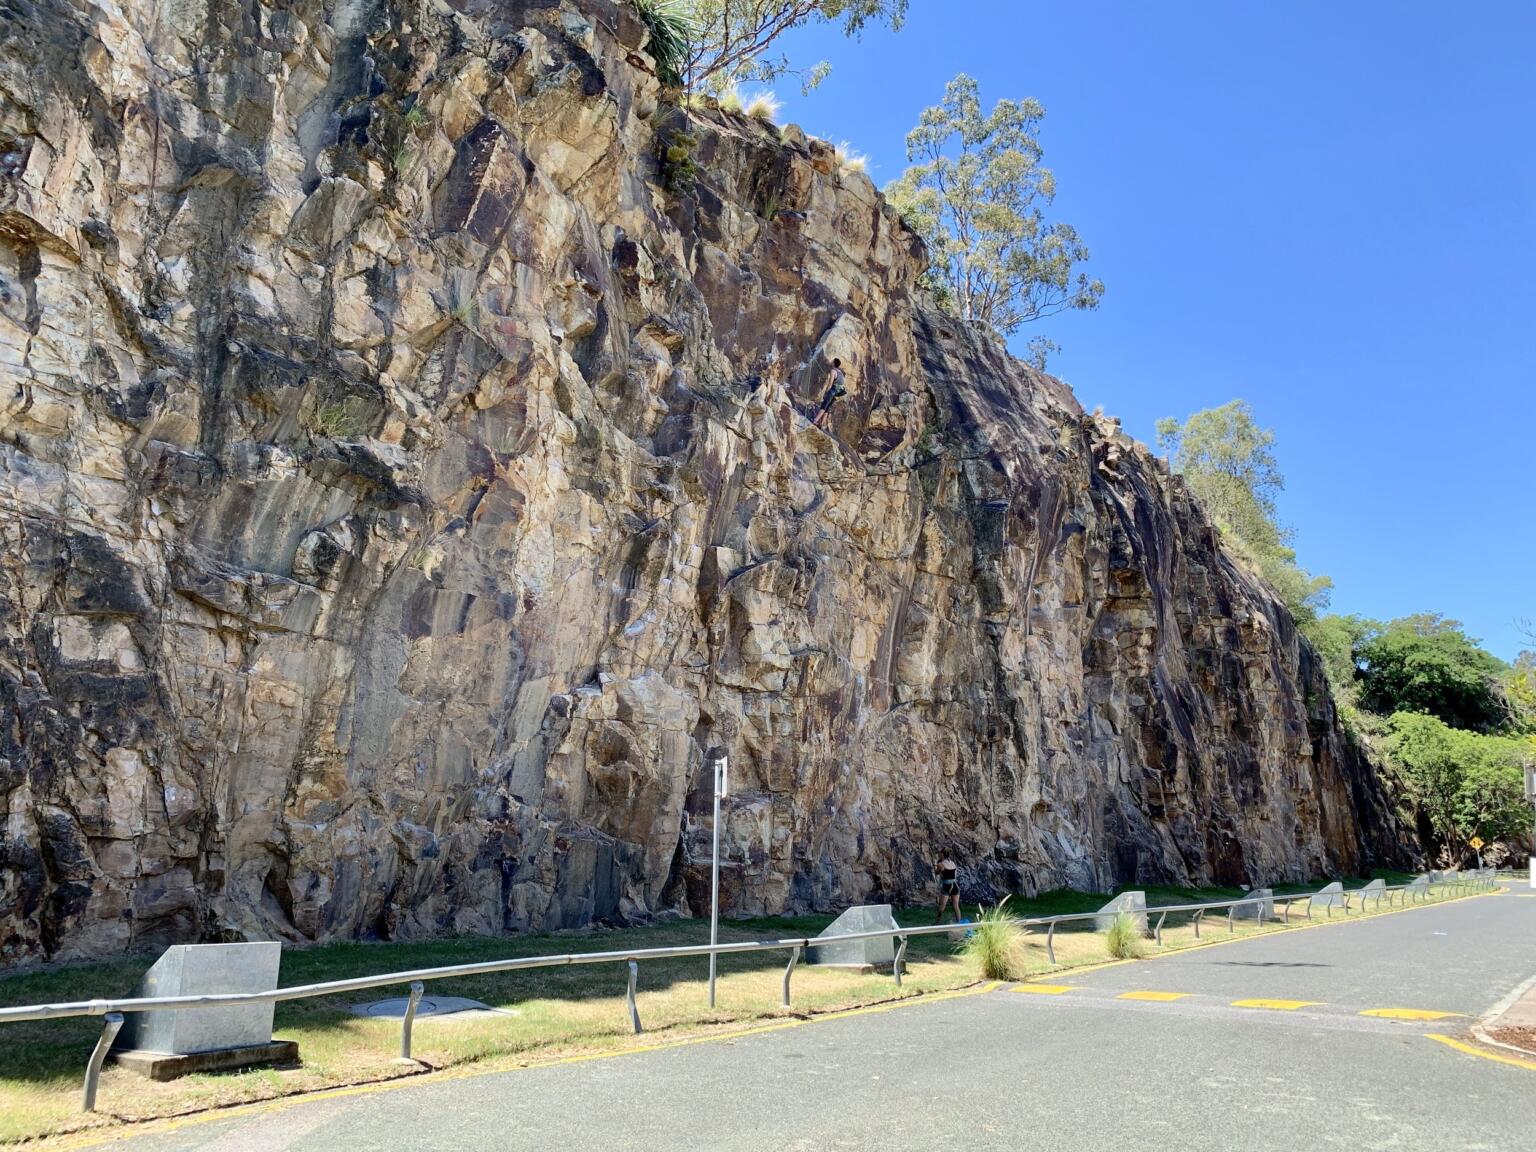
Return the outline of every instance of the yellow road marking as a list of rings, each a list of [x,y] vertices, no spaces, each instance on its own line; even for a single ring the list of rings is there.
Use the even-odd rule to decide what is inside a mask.
[[[1445,897],[1430,903],[1405,905],[1350,917],[1331,918],[1272,927],[1264,931],[1242,936],[1224,936],[1219,939],[1202,941],[1189,945],[1157,952],[1135,959],[1119,959],[1078,966],[1057,966],[1061,974],[1083,975],[1107,969],[1148,962],[1199,950],[1245,943],[1283,932],[1293,933],[1368,922],[1381,917],[1429,910],[1450,903],[1509,893],[1509,888],[1499,888],[1491,891],[1473,892],[1463,896]]]
[[[1002,988],[1002,981],[989,981],[963,988],[931,993],[921,993],[874,1005],[810,1015],[708,1035],[687,1037],[617,1050],[551,1058],[489,1068],[467,1063],[393,1078],[295,1093],[271,1099],[221,1106],[179,1116],[124,1121],[42,1139],[56,1152],[86,1148],[140,1134],[163,1134],[218,1121],[258,1116],[315,1101],[379,1094],[406,1087],[614,1059],[627,1056],[726,1041],[854,1016],[885,1012],[917,1005],[988,993]]]
[[[1017,985],[1012,990],[1016,992],[1029,993],[1045,995],[1059,995],[1073,990],[1074,986],[1047,984],[1026,983]]]
[[[1361,1011],[1359,1015],[1369,1017],[1405,1020],[1436,1020],[1463,1016],[1467,1015],[1462,1013],[1408,1008],[1381,1008]]]
[[[1191,994],[1183,993],[1152,991],[1129,991],[1119,995],[1116,999],[1139,1001],[1164,1002],[1176,1001],[1186,997]]]
[[[1282,1011],[1293,1011],[1300,1008],[1316,1005],[1321,1002],[1281,999],[1256,998],[1232,1001],[1230,1006],[1243,1008],[1264,1009]]]
[[[1501,1063],[1536,1071],[1536,1062],[1521,1059],[1484,1050],[1444,1035],[1429,1033],[1425,1037],[1466,1054]]]

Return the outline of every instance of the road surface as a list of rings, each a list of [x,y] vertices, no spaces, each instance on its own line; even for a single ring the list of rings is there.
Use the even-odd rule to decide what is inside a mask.
[[[1472,1056],[1430,1036],[1463,1036],[1468,1023],[1536,971],[1536,898],[1509,893],[1216,946],[1059,978],[1060,984],[1020,986],[857,1013],[742,1036],[540,1068],[411,1082],[378,1091],[288,1102],[178,1127],[147,1129],[104,1146],[136,1152],[307,1152],[666,1149],[763,1150],[1067,1148],[1079,1152],[1149,1147],[1177,1149],[1506,1149],[1536,1146],[1536,1069]]]

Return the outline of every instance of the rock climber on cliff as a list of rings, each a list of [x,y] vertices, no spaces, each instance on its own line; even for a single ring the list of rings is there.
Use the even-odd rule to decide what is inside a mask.
[[[947,854],[937,863],[937,870],[940,882],[938,912],[935,923],[942,923],[948,908],[952,903],[956,923],[962,921],[958,874],[958,864]]]
[[[829,385],[823,395],[812,421],[815,427],[821,428],[823,421],[830,412],[834,403],[846,394],[845,376],[840,359],[833,359]]]

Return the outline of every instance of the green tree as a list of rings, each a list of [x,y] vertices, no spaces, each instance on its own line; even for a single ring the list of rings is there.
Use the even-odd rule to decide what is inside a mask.
[[[1390,717],[1383,749],[1403,780],[1407,800],[1430,830],[1433,848],[1443,846],[1454,860],[1464,857],[1467,842],[1474,834],[1488,841],[1522,838],[1529,824],[1529,807],[1524,798],[1523,766],[1534,759],[1530,743],[1515,737],[1485,735],[1449,727],[1438,718],[1424,713],[1396,712]]]
[[[931,261],[928,277],[962,318],[1010,334],[1026,323],[1069,309],[1096,308],[1105,286],[1079,270],[1090,254],[1070,224],[1048,222],[1044,212],[1055,196],[1055,175],[1043,165],[1038,130],[1046,111],[1036,100],[1000,100],[989,114],[983,112],[977,81],[962,73],[948,84],[942,103],[926,109],[907,139],[907,158],[913,164],[884,190],[888,198],[927,245]]]
[[[1459,623],[1437,614],[1422,614],[1395,620],[1357,643],[1361,705],[1381,714],[1409,711],[1431,714],[1453,727],[1489,732],[1505,726],[1512,718],[1499,684],[1508,667],[1466,635]]]
[[[910,0],[682,0],[677,4],[662,3],[667,7],[685,7],[689,32],[687,49],[674,69],[686,91],[719,91],[738,82],[769,82],[786,75],[800,78],[804,91],[816,86],[829,70],[825,61],[805,69],[792,63],[787,56],[770,54],[785,33],[806,24],[838,23],[847,35],[855,36],[872,22],[900,28]],[[659,0],[644,0],[654,7]]]
[[[1326,614],[1318,616],[1306,634],[1323,660],[1332,686],[1350,700],[1354,699],[1354,687],[1359,670],[1355,653],[1356,647],[1366,636],[1379,629],[1380,625],[1355,615]]]
[[[1310,629],[1328,603],[1332,581],[1323,576],[1312,576],[1297,563],[1290,530],[1278,522],[1276,498],[1285,485],[1273,451],[1274,433],[1259,426],[1248,403],[1236,399],[1222,406],[1192,414],[1182,423],[1170,417],[1157,422],[1159,445],[1167,453],[1172,469],[1181,475],[1238,557],[1270,582],[1299,623]]]

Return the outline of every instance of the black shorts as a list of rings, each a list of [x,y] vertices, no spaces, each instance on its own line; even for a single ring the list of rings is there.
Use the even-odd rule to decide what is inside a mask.
[[[959,885],[958,880],[946,880],[941,882],[940,891],[941,896],[959,896]]]

